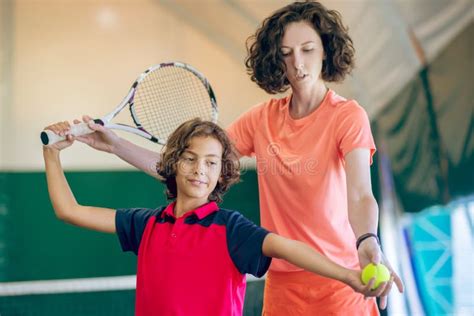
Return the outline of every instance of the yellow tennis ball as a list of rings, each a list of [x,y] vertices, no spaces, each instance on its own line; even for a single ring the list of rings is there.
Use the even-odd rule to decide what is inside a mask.
[[[371,263],[370,263],[363,269],[361,277],[363,283],[366,284],[373,278],[375,277],[375,282],[373,286],[372,285],[372,289],[376,289],[382,282],[386,282],[390,280],[390,272],[386,266],[382,264],[375,265]]]

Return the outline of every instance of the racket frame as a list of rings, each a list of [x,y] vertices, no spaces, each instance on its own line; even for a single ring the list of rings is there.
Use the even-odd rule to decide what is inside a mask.
[[[134,96],[140,83],[146,78],[148,74],[160,68],[173,66],[187,70],[196,76],[201,82],[207,90],[211,104],[211,122],[217,122],[218,112],[216,98],[211,86],[206,78],[197,70],[193,67],[185,63],[176,61],[172,62],[161,63],[150,67],[140,74],[138,78],[135,80],[126,96],[115,109],[100,119],[94,119],[94,122],[110,129],[121,130],[141,136],[153,142],[163,145],[166,143],[166,139],[163,139],[156,137],[147,131],[142,125],[134,110]],[[118,115],[127,105],[128,107],[133,121],[136,127],[120,123],[111,123],[112,119]],[[48,130],[44,130],[41,134],[41,139],[44,145],[46,145],[65,139],[65,137],[61,137]],[[71,126],[70,133],[74,135],[82,135],[95,132],[88,127],[87,123],[81,123]]]

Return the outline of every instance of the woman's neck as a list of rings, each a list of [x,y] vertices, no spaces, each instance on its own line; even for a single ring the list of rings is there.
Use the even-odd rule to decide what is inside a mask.
[[[295,119],[299,119],[305,117],[317,109],[321,104],[325,97],[328,90],[324,83],[322,83],[315,88],[308,90],[300,91],[302,90],[293,90],[293,93],[290,105],[290,116]]]

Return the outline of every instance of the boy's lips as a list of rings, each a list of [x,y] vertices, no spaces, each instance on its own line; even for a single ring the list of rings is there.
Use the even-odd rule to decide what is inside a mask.
[[[207,184],[207,182],[197,179],[188,179],[189,183],[190,181],[191,183],[196,185]]]

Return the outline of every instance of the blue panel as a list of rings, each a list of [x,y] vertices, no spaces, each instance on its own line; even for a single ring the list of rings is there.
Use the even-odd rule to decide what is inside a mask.
[[[414,216],[411,224],[408,228],[409,235],[412,247],[412,257],[421,298],[426,311],[428,315],[443,315],[453,313],[454,309],[454,302],[452,282],[453,273],[452,256],[451,225],[451,209],[447,207],[435,206],[429,208]]]

